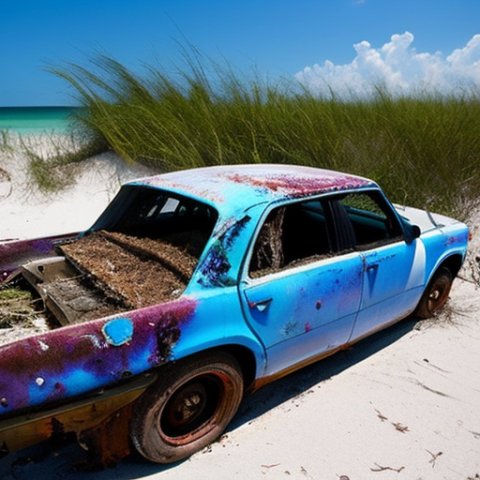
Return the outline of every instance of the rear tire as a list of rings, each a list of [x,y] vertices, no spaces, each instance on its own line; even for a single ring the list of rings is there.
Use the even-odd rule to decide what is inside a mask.
[[[442,309],[448,300],[449,295],[453,280],[452,274],[448,268],[442,266],[434,275],[423,294],[415,312],[415,315],[423,319],[431,318]]]
[[[243,396],[243,379],[241,369],[233,356],[223,352],[215,352],[201,355],[191,360],[169,366],[162,371],[159,380],[142,395],[135,405],[131,426],[131,438],[136,449],[144,458],[157,463],[169,463],[181,460],[202,449],[220,436],[237,411]]]

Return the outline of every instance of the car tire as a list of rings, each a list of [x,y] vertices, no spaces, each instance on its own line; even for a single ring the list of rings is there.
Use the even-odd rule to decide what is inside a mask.
[[[423,294],[415,312],[415,315],[423,319],[431,318],[443,308],[448,299],[453,280],[452,274],[448,268],[442,266],[434,275]]]
[[[224,352],[215,352],[197,356],[189,361],[183,361],[167,366],[160,374],[160,379],[145,392],[135,404],[130,431],[133,443],[137,451],[148,460],[158,463],[172,463],[186,458],[205,447],[220,436],[237,411],[243,396],[244,385],[240,366],[234,357]]]

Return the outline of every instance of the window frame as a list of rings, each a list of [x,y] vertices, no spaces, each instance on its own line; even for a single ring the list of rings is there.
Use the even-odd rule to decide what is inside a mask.
[[[397,243],[401,241],[405,241],[405,232],[404,225],[396,211],[380,189],[366,189],[364,190],[353,190],[335,194],[338,197],[345,197],[352,194],[362,195],[363,194],[369,197],[385,215],[385,219],[388,223],[392,223],[392,229],[398,231],[397,235],[384,239],[377,240],[363,244],[356,243],[348,245],[347,250],[362,252],[392,244]],[[336,218],[332,215],[335,230],[338,223],[344,224],[340,226],[345,228],[345,222],[349,221],[350,227],[354,229],[354,226],[349,216],[347,211],[345,211],[346,215],[343,219]],[[330,207],[332,203],[329,196],[327,203]],[[334,253],[341,254],[342,250],[339,249]],[[336,231],[332,235],[338,239]],[[368,213],[372,213],[368,210],[364,210]]]
[[[359,254],[372,249],[407,241],[404,224],[398,214],[381,189],[371,187],[367,188],[324,193],[315,196],[276,201],[269,204],[260,217],[258,221],[245,253],[240,270],[241,274],[240,281],[248,284],[255,283],[262,283],[265,279],[273,276],[282,275],[302,269],[308,269],[321,263],[353,253]],[[262,228],[270,213],[275,209],[317,200],[322,202],[322,206],[328,205],[328,211],[331,204],[330,199],[337,197],[342,197],[354,193],[363,193],[375,195],[379,201],[377,203],[386,216],[396,223],[400,234],[383,242],[375,242],[358,248],[355,244],[342,250],[338,249],[338,239],[333,212],[328,213],[325,209],[327,231],[328,231],[331,253],[316,259],[309,263],[302,263],[297,265],[287,266],[278,270],[257,276],[252,276],[250,270],[253,253]]]

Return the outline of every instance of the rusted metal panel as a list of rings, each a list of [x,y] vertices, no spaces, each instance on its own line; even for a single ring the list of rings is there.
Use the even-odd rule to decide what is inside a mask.
[[[84,399],[68,403],[56,408],[36,413],[25,414],[7,419],[0,422],[0,443],[1,451],[5,454],[27,447],[44,440],[48,440],[58,433],[80,433],[99,426],[115,414],[114,418],[118,418],[116,413],[136,400],[156,378],[154,374],[138,377],[138,378],[128,383]],[[123,413],[129,413],[128,409]]]
[[[55,402],[79,395],[100,387],[111,385],[133,375],[145,372],[166,362],[169,358],[172,346],[180,336],[182,327],[192,316],[196,307],[196,300],[184,298],[177,301],[124,313],[118,316],[65,327],[1,347],[0,352],[0,415],[26,408]],[[119,335],[114,326],[118,324],[120,318],[124,319],[122,323],[131,322],[131,339],[115,346],[117,340],[111,336]],[[113,327],[116,333],[112,333],[109,325]]]
[[[43,258],[56,255],[55,250],[56,245],[66,240],[75,238],[79,235],[76,232],[67,234],[28,240],[18,240],[0,241],[0,283],[3,281],[21,265],[38,258]]]

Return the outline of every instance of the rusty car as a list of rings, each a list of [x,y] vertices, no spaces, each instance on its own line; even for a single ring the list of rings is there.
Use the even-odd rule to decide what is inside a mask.
[[[457,220],[415,208],[393,205],[374,181],[354,175],[309,167],[285,165],[243,165],[209,167],[157,175],[125,184],[91,228],[83,232],[52,237],[0,242],[0,275],[3,287],[30,290],[45,321],[45,330],[0,344],[0,452],[6,454],[58,435],[70,433],[108,465],[135,450],[150,461],[162,463],[176,462],[207,446],[223,432],[235,414],[244,395],[280,377],[342,349],[414,313],[421,318],[431,317],[446,304],[452,282],[465,259],[469,229]]]

